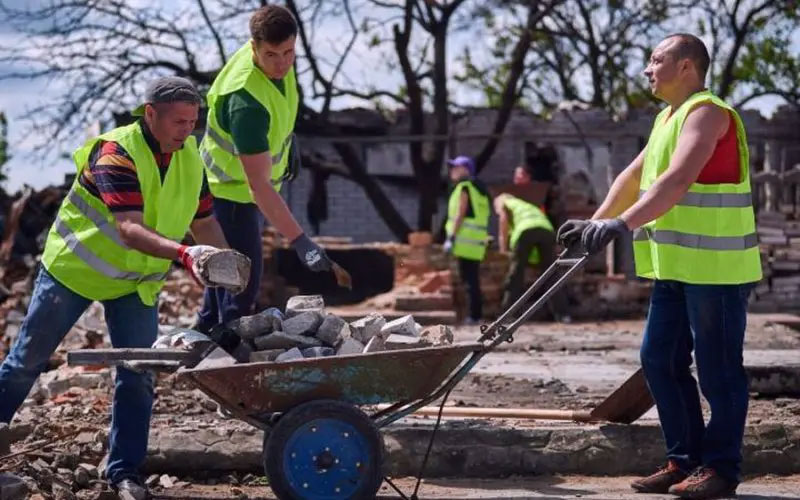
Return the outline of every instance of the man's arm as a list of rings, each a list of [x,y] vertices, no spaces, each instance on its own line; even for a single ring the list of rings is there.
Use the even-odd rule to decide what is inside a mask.
[[[113,212],[119,233],[123,242],[129,247],[151,256],[172,260],[178,258],[179,254],[180,243],[171,240],[159,234],[146,226],[143,221],[143,216],[142,212],[137,211]]]
[[[283,199],[271,183],[271,175],[272,165],[271,158],[268,152],[250,155],[240,154],[241,162],[256,204],[267,219],[279,232],[291,242],[304,233]]]
[[[703,168],[711,157],[718,141],[728,129],[730,117],[727,111],[709,103],[699,106],[688,115],[684,124],[668,168],[655,182],[638,201],[624,211],[620,216],[629,229],[634,229],[661,216],[678,203],[698,177]]]
[[[495,211],[498,216],[499,226],[498,237],[499,241],[498,244],[500,252],[507,252],[509,248],[509,242],[508,238],[509,232],[509,215],[504,203],[504,195],[500,195],[494,199],[494,205]]]
[[[223,232],[218,222],[214,216],[209,216],[196,219],[191,223],[190,230],[195,242],[202,245],[209,245],[218,248],[225,249],[229,247]]]
[[[612,218],[617,217],[637,201],[639,193],[641,176],[646,148],[644,149],[637,156],[616,178],[612,184],[606,197],[601,205],[596,211],[592,218],[597,219]]]
[[[453,227],[453,231],[450,237],[454,237],[458,232],[465,218],[468,211],[470,199],[469,200],[469,195],[466,189],[462,189],[459,200],[459,207],[458,212],[454,221]]]

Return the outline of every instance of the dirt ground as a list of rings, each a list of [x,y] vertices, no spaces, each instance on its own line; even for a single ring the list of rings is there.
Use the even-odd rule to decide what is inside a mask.
[[[591,409],[637,368],[642,321],[615,321],[599,323],[556,324],[546,323],[525,325],[516,333],[514,342],[501,345],[497,351],[486,356],[476,368],[451,394],[449,405],[500,407],[577,409]],[[61,346],[50,372],[45,373],[13,423],[20,438],[12,446],[11,453],[24,453],[6,458],[0,464],[0,470],[31,477],[43,491],[51,491],[54,483],[63,482],[67,484],[79,463],[98,464],[105,453],[110,410],[111,382],[109,370],[91,371],[62,364],[67,350],[98,343],[99,339],[86,332],[103,330],[100,308],[92,308]],[[581,479],[567,479],[554,490],[553,478],[529,478],[494,482],[478,487],[476,482],[438,482],[425,492],[429,498],[627,498],[627,480],[618,478],[612,480],[590,479],[591,486],[581,487]],[[198,391],[176,383],[172,376],[159,376],[152,427],[194,429],[217,427],[247,427],[243,422],[221,419],[215,414],[216,405]],[[782,362],[800,364],[800,332],[777,323],[768,316],[751,315],[746,344],[746,362]],[[171,488],[155,487],[159,498],[270,498],[260,476],[234,476],[221,478],[173,478]],[[800,400],[793,397],[760,397],[754,393],[749,414],[750,423],[774,421],[800,423]],[[799,498],[800,486],[800,477],[761,479],[754,483],[752,495],[739,498]],[[108,491],[97,478],[90,478],[85,489],[65,498],[93,499],[104,498],[98,492]],[[473,341],[479,336],[477,327],[456,327],[456,341]],[[652,410],[643,418],[654,419],[656,413]],[[151,483],[157,486],[159,477],[151,477]],[[404,481],[405,490],[410,490],[410,482]]]

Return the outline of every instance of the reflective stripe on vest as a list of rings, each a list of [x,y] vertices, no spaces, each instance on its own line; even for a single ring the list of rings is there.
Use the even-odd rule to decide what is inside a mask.
[[[756,233],[751,233],[740,237],[732,236],[715,236],[701,235],[661,229],[654,230],[644,227],[635,229],[633,237],[635,241],[644,241],[651,240],[659,244],[671,244],[683,247],[707,250],[723,251],[730,250],[744,250],[758,246],[758,238]]]
[[[123,242],[119,233],[114,225],[110,224],[108,220],[98,211],[90,205],[79,195],[74,190],[70,190],[67,198],[81,213],[95,224],[100,231],[121,247],[127,250],[129,247]]]
[[[477,224],[470,222],[462,221],[461,227],[463,228],[475,230],[480,231],[484,231],[488,230],[488,224],[486,225]],[[448,219],[448,222],[454,224],[456,220],[452,219]]]
[[[240,155],[235,145],[229,141],[224,138],[211,127],[207,125],[205,131],[205,135],[209,136],[213,140],[224,150],[230,154],[237,156]]]
[[[751,193],[709,193],[687,192],[675,206],[695,207],[724,208],[748,207],[752,205],[752,198]],[[641,198],[646,191],[641,189],[639,196]]]
[[[66,244],[72,251],[77,256],[86,263],[89,267],[110,278],[128,280],[140,282],[147,281],[160,281],[166,278],[168,272],[146,275],[130,271],[123,271],[116,268],[90,251],[77,237],[63,221],[60,217],[56,217],[55,224],[56,231],[64,240]]]
[[[243,184],[245,181],[236,180],[230,176],[216,163],[211,155],[205,148],[200,151],[204,165],[223,183],[236,183]],[[235,147],[210,128],[206,129],[207,136],[217,143],[224,150],[232,154],[239,155],[232,152]],[[286,138],[278,155],[271,157],[273,165],[279,163],[282,159],[283,155],[287,149],[287,145],[291,144],[292,138],[292,134]],[[283,182],[283,177],[279,179],[271,179],[271,183],[276,186]]]

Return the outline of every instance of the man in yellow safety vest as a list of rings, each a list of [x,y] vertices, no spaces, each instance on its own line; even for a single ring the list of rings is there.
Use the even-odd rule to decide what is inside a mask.
[[[591,221],[567,221],[559,230],[559,238],[568,242],[580,239],[588,253],[600,252],[611,240],[632,230],[637,275],[655,280],[641,350],[642,367],[656,404],[666,444],[668,463],[655,474],[631,483],[636,491],[648,493],[670,493],[690,499],[720,498],[734,495],[739,481],[743,435],[748,403],[748,383],[742,360],[748,297],[754,285],[762,276],[751,194],[747,138],[741,119],[730,106],[704,88],[710,57],[702,41],[691,34],[674,34],[664,39],[653,51],[645,73],[654,94],[668,105],[656,118],[646,147],[615,180]],[[690,371],[694,349],[700,387],[711,408],[711,419],[704,425],[697,385]]]
[[[173,260],[180,260],[196,280],[202,281],[192,265],[206,252],[228,245],[211,211],[211,201],[195,139],[192,135],[202,98],[192,84],[183,78],[167,77],[153,81],[146,90],[146,103],[133,113],[143,115],[139,121],[91,139],[73,154],[78,174],[59,211],[49,233],[28,311],[14,346],[0,368],[0,422],[10,422],[64,336],[93,301],[102,301],[112,346],[125,348],[150,347],[158,335],[157,297]],[[153,377],[118,366],[113,400],[106,476],[123,498],[143,499],[147,495],[137,472],[146,455],[153,394]],[[188,247],[180,243],[189,230],[199,245]]]

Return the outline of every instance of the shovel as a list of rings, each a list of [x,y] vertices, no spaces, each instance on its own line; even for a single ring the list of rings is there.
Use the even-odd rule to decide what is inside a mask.
[[[655,404],[648,387],[642,368],[640,368],[596,407],[589,413],[593,420],[628,424],[632,423],[645,414]]]
[[[331,261],[332,265],[332,269],[338,286],[346,288],[349,290],[352,290],[352,280],[351,276],[348,271],[347,271],[334,261]]]

